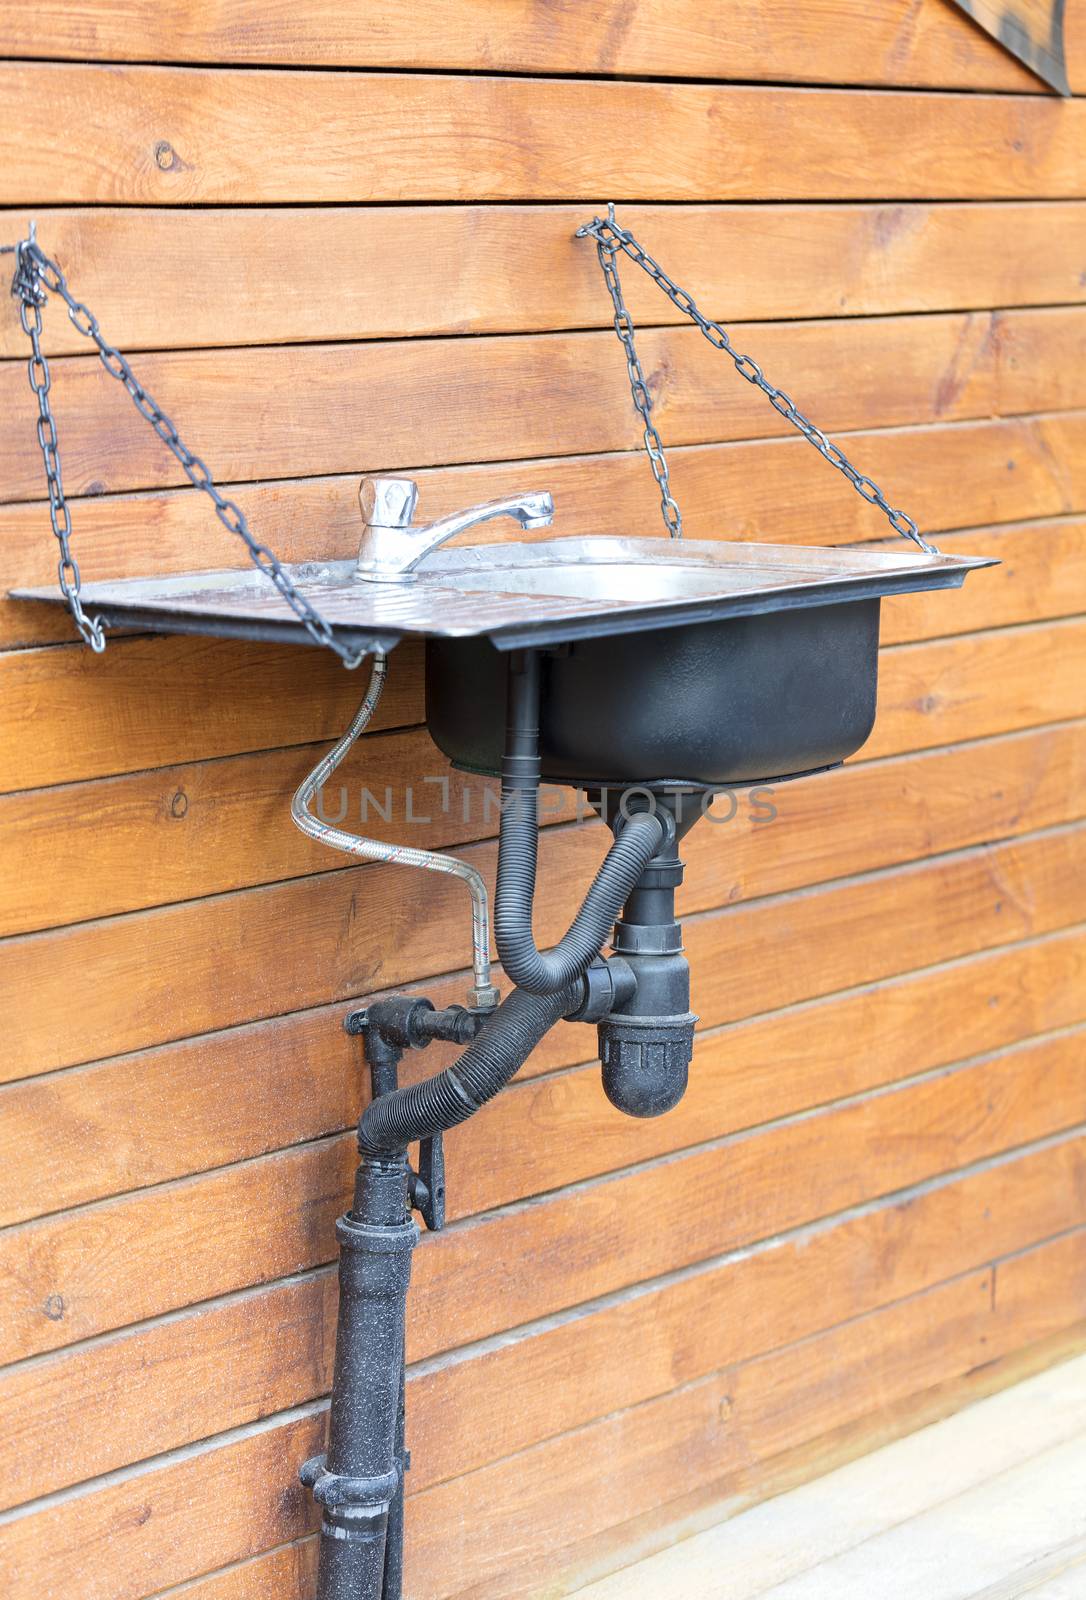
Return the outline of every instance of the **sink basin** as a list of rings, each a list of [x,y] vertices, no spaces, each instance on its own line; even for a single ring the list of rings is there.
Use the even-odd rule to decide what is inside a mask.
[[[836,764],[859,748],[870,734],[876,711],[879,599],[866,600],[575,641],[546,655],[543,663],[540,738],[544,778],[585,787],[718,787],[791,775]],[[494,774],[500,769],[505,727],[506,660],[487,639],[450,640],[431,638],[426,646],[426,711],[431,737],[457,766]]]
[[[504,728],[505,652],[528,647],[547,650],[541,742],[545,777],[586,784],[685,783],[716,786],[789,775],[836,763],[859,748],[869,733],[875,713],[879,604],[886,594],[959,586],[970,569],[995,564],[985,558],[930,555],[904,545],[891,551],[592,536],[441,549],[430,555],[411,582],[360,581],[352,560],[287,566],[294,582],[350,646],[387,651],[410,635],[427,640],[427,716],[433,738],[455,763],[490,773],[499,767]],[[306,643],[308,636],[286,603],[259,572],[249,569],[84,584],[84,604],[112,627]],[[17,590],[14,597],[63,604],[57,589]]]
[[[719,596],[721,585],[720,563],[700,565],[693,561],[653,564],[642,561],[596,561],[586,559],[535,565],[486,566],[450,569],[445,575],[429,574],[431,582],[449,583],[475,593],[507,593],[619,602],[642,605],[657,604]],[[732,593],[770,586],[775,576],[773,568],[758,565],[731,574]]]

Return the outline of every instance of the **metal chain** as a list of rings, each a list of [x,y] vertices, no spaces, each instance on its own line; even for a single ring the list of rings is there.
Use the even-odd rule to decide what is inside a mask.
[[[939,551],[920,534],[917,523],[903,511],[892,506],[878,485],[854,467],[840,448],[799,410],[789,395],[772,384],[752,357],[736,351],[726,330],[701,312],[691,295],[675,283],[641,244],[616,222],[614,206],[610,204],[606,219],[597,217],[577,230],[577,237],[591,236],[596,242],[599,260],[615,311],[615,329],[625,349],[634,404],[645,425],[645,445],[661,495],[664,522],[670,537],[682,537],[682,518],[671,494],[667,465],[659,435],[651,419],[652,404],[634,345],[634,327],[623,299],[615,258],[620,250],[645,271],[682,313],[692,320],[711,344],[730,356],[739,374],[765,394],[774,408],[806,438],[832,466],[841,472],[865,501],[881,509],[896,533],[913,541],[926,553],[938,555]]]
[[[67,306],[69,318],[80,333],[93,342],[107,371],[124,386],[136,407],[181,466],[192,485],[209,496],[222,525],[245,544],[252,562],[273,584],[317,644],[331,649],[349,669],[357,668],[367,653],[348,648],[335,637],[330,625],[295,586],[273,552],[254,538],[240,506],[222,495],[205,463],[186,447],[172,421],[135,376],[126,358],[106,341],[89,309],[74,298],[58,265],[37,245],[33,223],[28,238],[0,253],[15,251],[17,264],[11,294],[19,301],[22,326],[31,341],[32,354],[28,363],[29,381],[40,406],[37,429],[48,485],[51,522],[61,553],[58,569],[59,583],[82,639],[99,653],[105,648],[104,625],[100,618],[88,616],[81,602],[81,571],[70,550],[71,519],[63,488],[56,427],[49,396],[51,381],[49,365],[41,350],[42,310],[49,292],[59,295]]]
[[[614,327],[625,351],[633,403],[643,422],[643,441],[661,495],[661,513],[670,538],[681,539],[683,534],[682,516],[677,503],[671,493],[669,470],[661,438],[652,419],[652,401],[636,349],[634,325],[624,301],[617,269],[615,247],[607,245],[597,234],[597,252],[600,266],[614,306]]]

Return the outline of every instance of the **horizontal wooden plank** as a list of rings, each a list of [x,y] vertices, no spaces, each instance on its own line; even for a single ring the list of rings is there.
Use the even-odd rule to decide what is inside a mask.
[[[356,1139],[347,1135],[211,1174],[198,1184],[155,1188],[130,1201],[115,1200],[68,1216],[85,1252],[80,1265],[49,1218],[29,1226],[39,1230],[33,1237],[8,1230],[0,1234],[0,1277],[5,1303],[5,1357],[20,1359],[261,1281],[289,1275],[334,1258],[334,1226],[357,1161]],[[150,1268],[134,1228],[150,1228],[162,1252],[157,1268]],[[286,1194],[279,1185],[296,1186],[294,1196],[306,1196],[291,1218],[281,1214]],[[259,1230],[252,1225],[258,1209],[262,1220]],[[248,1210],[230,1209],[237,1198]],[[15,1270],[27,1272],[21,1288]]]
[[[21,63],[0,71],[0,164],[7,175],[0,198],[8,205],[93,202],[150,204],[565,199],[666,200],[1072,198],[1086,194],[1082,106],[1049,97],[714,86],[597,80],[116,66]]]
[[[4,1072],[8,1079],[355,995],[450,969],[450,954],[468,911],[463,885],[383,865],[352,868],[192,903],[10,939],[0,943],[1,1015],[8,1044]],[[544,831],[540,878],[547,888],[538,937],[553,941],[568,924],[602,855],[602,829],[590,826]],[[913,743],[937,742],[935,713],[915,705],[918,698],[949,706],[948,721],[966,688],[945,671],[914,688],[908,674],[887,678],[885,723],[917,727]],[[690,849],[691,869],[682,902],[685,915],[725,903],[736,891],[722,852],[706,843]],[[229,988],[221,982],[221,951],[245,948],[249,960],[234,970]],[[463,851],[483,872],[493,872],[493,846],[473,845]],[[1063,885],[1062,925],[1075,921],[1073,885]],[[1014,663],[1014,654],[978,654],[980,665]],[[864,887],[876,904],[884,900],[885,878]],[[27,1014],[20,998],[31,991],[39,997],[34,1013]],[[1067,834],[1052,849],[1077,849],[1076,835]],[[749,912],[773,920],[777,911],[769,905]],[[1010,938],[1041,930],[1025,922]],[[366,896],[366,917],[358,919],[358,895]],[[1074,692],[1081,703],[1081,674]],[[1043,857],[1049,840],[1036,845]]]
[[[255,1600],[301,1600],[315,1590],[317,1571],[317,1539],[310,1536],[234,1564],[220,1572],[194,1580],[196,1587],[185,1600]]]
[[[138,358],[139,376],[218,478],[248,480],[634,449],[642,442],[614,333],[598,332],[380,341],[365,346],[320,344],[148,353]],[[1081,408],[1086,401],[1086,307],[744,325],[736,337],[827,431]],[[96,356],[64,356],[52,363],[53,391],[67,490],[75,495],[184,484],[183,472]],[[792,428],[694,327],[645,329],[639,343],[662,436],[672,446],[788,435]],[[43,475],[23,361],[0,363],[0,403],[5,414],[27,421],[0,434],[0,481],[5,502],[43,497]]]
[[[348,674],[331,652],[193,638],[137,638],[115,641],[101,657],[76,646],[19,652],[0,656],[0,675],[6,719],[0,726],[0,768],[22,787],[163,765],[164,761],[202,760],[249,750],[338,739],[358,708],[368,680],[368,668]],[[418,723],[423,702],[422,651],[410,644],[397,649],[385,694],[373,721],[375,730]]]
[[[305,746],[0,797],[0,935],[56,925],[341,867],[350,859],[302,835],[289,821],[289,799],[318,761],[322,746]],[[456,772],[421,728],[368,736],[360,753],[323,792],[324,815],[394,842],[441,849],[496,833],[499,810],[498,782]],[[554,789],[555,814],[571,818],[576,805],[571,791]],[[80,871],[71,873],[72,850],[79,855]],[[17,863],[24,869],[9,878],[7,869]]]
[[[164,1468],[166,1476],[147,1475],[139,1485],[125,1481],[94,1496],[85,1496],[53,1511],[55,1536],[65,1538],[80,1524],[86,1541],[76,1562],[74,1548],[66,1553],[68,1571],[61,1582],[89,1600],[140,1600],[159,1588],[303,1535],[315,1526],[308,1497],[297,1479],[298,1464],[322,1449],[326,1422],[322,1414],[304,1416],[211,1451],[203,1450]],[[0,1543],[9,1585],[22,1585],[25,1600],[51,1578],[42,1569],[40,1544],[26,1535],[40,1532],[45,1525],[28,1516],[0,1527]],[[140,1523],[154,1522],[154,1539],[139,1537]],[[114,1568],[110,1548],[118,1553],[123,1574]],[[208,1516],[209,1494],[217,1504],[216,1515]],[[96,1560],[88,1562],[87,1553],[93,1547]],[[248,1504],[235,1499],[240,1488]],[[159,1492],[152,1500],[147,1493],[154,1487]]]
[[[775,1246],[529,1335],[468,1360],[422,1369],[410,1383],[414,1493],[605,1415],[829,1327],[1080,1224],[1075,1185],[1086,1180],[1086,1140],[1075,1140],[824,1229],[784,1247]],[[0,1506],[14,1505],[315,1398],[330,1386],[335,1324],[335,1281],[324,1274],[14,1369],[0,1380]],[[946,1139],[957,1135],[970,1109],[945,1079],[940,1086]],[[1023,1100],[1057,1085],[1038,1073],[1036,1050],[1016,1058]],[[902,1139],[928,1129],[930,1109],[914,1120],[915,1091],[906,1091],[895,1105]],[[44,1431],[69,1441],[62,1457],[34,1451],[30,1443]],[[807,1183],[804,1169],[784,1155],[780,1163],[796,1183]],[[973,1093],[992,1092],[992,1079],[972,1068]],[[865,1165],[873,1166],[880,1136],[869,1139]],[[631,1353],[621,1366],[605,1359],[616,1348]],[[765,1150],[760,1163],[772,1166],[778,1157]],[[115,1395],[123,1387],[126,1405],[119,1413]]]
[[[931,0],[912,6],[904,0],[811,0],[801,12],[762,0],[732,0],[725,12],[708,11],[693,0],[636,0],[632,6],[600,5],[587,12],[552,6],[544,12],[526,0],[490,7],[463,0],[442,4],[439,27],[426,9],[408,0],[376,0],[360,12],[320,0],[297,12],[241,0],[204,12],[174,0],[151,13],[135,0],[111,0],[79,20],[58,0],[46,0],[31,13],[5,15],[0,30],[0,54],[12,56],[334,66],[634,75],[932,85],[946,88],[1037,89],[1037,80],[951,8]]]
[[[1002,564],[979,584],[968,583],[959,591],[890,598],[883,605],[880,640],[886,645],[1077,614],[1086,611],[1086,521],[1061,520],[995,529],[983,529],[941,537],[939,547],[947,552],[992,556]]]
[[[1086,510],[1086,411],[1042,416],[874,431],[842,436],[844,447],[949,549],[972,549],[964,539],[947,544],[944,530],[967,529],[973,541],[977,526]],[[829,544],[881,537],[885,522],[803,440],[796,438],[676,448],[669,452],[673,488],[682,506],[688,536]],[[636,452],[466,467],[408,470],[419,479],[426,516],[439,516],[505,493],[543,488],[555,495],[554,526],[538,536],[661,532],[646,460]],[[225,537],[204,498],[187,491],[169,491],[83,498],[74,508],[77,550],[88,577],[121,577],[247,564],[242,545]],[[353,475],[227,487],[260,535],[286,560],[349,558],[359,539],[358,476]],[[54,541],[44,503],[0,505],[0,645],[73,639],[71,622],[60,609],[6,601],[6,589],[55,582]],[[1070,548],[1058,548],[1064,598],[1056,615],[1082,608],[1079,573]],[[459,542],[491,542],[507,537],[498,521],[472,530]],[[996,608],[986,623],[1025,619],[1010,587],[1005,611]],[[988,574],[980,589],[992,601],[998,575]],[[960,592],[942,602],[955,616],[964,598]],[[902,610],[929,604],[914,599]]]
[[[610,326],[610,311],[593,248],[570,240],[591,211],[587,204],[546,206],[286,207],[183,212],[145,207],[37,208],[38,237],[116,346],[127,351],[495,332],[535,332]],[[1086,207],[1081,202],[1028,202],[847,205],[625,206],[621,218],[713,318],[743,321],[1080,303],[1086,296],[1080,267],[1086,245]],[[631,264],[624,272],[624,292],[636,325],[681,322],[681,313]],[[86,340],[57,308],[44,316],[47,354],[86,352]],[[0,356],[23,356],[26,342],[16,317],[0,319]],[[313,260],[340,262],[335,294],[313,294]],[[14,239],[26,225],[25,210],[0,210],[0,240]],[[263,262],[274,270],[238,273],[238,264]]]
[[[288,823],[287,801],[318,759],[320,745],[164,769],[160,772],[32,791],[0,798],[0,860],[25,866],[23,897],[4,909],[0,892],[0,929],[4,933],[51,926],[339,868],[349,859],[307,839]],[[384,840],[438,849],[495,835],[498,815],[497,782],[455,772],[422,728],[368,736],[363,747],[364,765],[353,763],[323,792],[326,817],[379,833]],[[555,788],[547,793],[548,821],[573,818],[576,806],[572,791]],[[76,889],[67,852],[58,855],[57,839],[70,840],[82,863]]]
[[[905,645],[881,653],[878,713],[872,737],[864,748],[865,758],[923,748],[1000,730],[1055,721],[1081,714],[1086,686],[1082,651],[1086,650],[1086,620],[1075,620],[967,635],[959,639]]]
[[[7,1233],[0,1242],[0,1279],[11,1286],[11,1357],[57,1346],[119,1324],[327,1260],[332,1248],[331,1223],[341,1206],[354,1162],[353,1139],[230,1168],[177,1190],[166,1187]],[[1083,918],[1082,904],[1068,903],[1068,886],[1083,883],[1073,835],[1055,834],[910,870],[887,880],[864,881],[779,903],[733,908],[720,917],[695,918],[685,925],[698,1005],[704,1019],[718,1024],[886,977],[909,961],[935,963],[1073,924]],[[469,1322],[449,1344],[491,1334],[495,1302],[485,1293],[466,1305],[458,1294],[448,1302]],[[511,1264],[511,1280],[497,1300],[533,1291]],[[765,952],[783,948],[791,951],[788,962],[766,962]],[[248,1221],[257,1212],[266,1220],[258,1243]],[[546,1224],[535,1208],[528,1208],[524,1227]],[[723,937],[731,954],[725,968],[718,959]],[[160,1242],[153,1262],[145,1250],[151,1238]],[[469,1230],[454,1235],[471,1245],[475,1233]],[[1012,1013],[1020,1014],[1021,1000],[1010,1000]],[[537,1170],[528,1170],[528,1184],[536,1186]],[[542,1313],[529,1309],[516,1322]]]
[[[284,824],[286,801],[318,759],[317,745],[0,796],[0,934],[7,936],[342,868],[345,859]],[[748,898],[964,846],[1075,820],[1083,813],[1085,723],[1005,737],[979,747],[926,754],[890,766],[866,762],[757,793],[721,799],[712,813],[717,826],[726,826],[728,870]],[[325,790],[326,813],[393,843],[443,849],[496,834],[498,814],[497,782],[454,772],[422,729],[368,736],[362,754]],[[545,821],[572,820],[577,806],[572,790],[553,785],[544,795]],[[685,853],[694,871],[704,870],[721,841],[702,828]],[[771,803],[790,836],[787,857],[778,853],[764,808]],[[879,820],[879,826],[857,825],[856,817]]]
[[[1071,932],[698,1035],[688,1095],[668,1118],[643,1122],[594,1115],[599,1108],[596,1064],[563,1075],[593,1047],[583,1030],[569,1024],[554,1033],[483,1120],[449,1136],[455,1175],[450,1198],[460,1214],[524,1197],[555,1181],[557,1154],[563,1156],[558,1182],[572,1182],[711,1137],[716,1137],[1086,1020],[1086,932]],[[0,1094],[0,1222],[7,1224],[257,1156],[351,1127],[366,1097],[360,1050],[341,1032],[339,1014],[319,1010],[7,1086]],[[403,1064],[403,1082],[437,1070],[445,1058],[437,1048]],[[304,1210],[310,1179],[304,1175],[278,1205]],[[458,995],[456,979],[427,987],[439,1002]],[[312,1150],[303,1164],[304,1174],[316,1173],[321,1157]],[[841,1036],[856,1042],[843,1059],[835,1047]],[[268,1275],[261,1257],[248,1252],[258,1277]],[[712,1029],[716,1016],[703,1010],[703,1028]],[[325,1258],[317,1252],[300,1263],[312,1267]],[[271,1218],[268,1226],[292,1231],[291,1224]]]
[[[573,1510],[581,1532],[599,1530],[697,1485],[879,1410],[1072,1322],[1086,1254],[1076,1236],[999,1265],[1000,1297],[993,1303],[991,1272],[977,1273],[641,1406],[628,1409],[570,1437],[546,1442],[521,1456],[515,1474],[503,1462],[417,1495],[409,1525],[409,1559],[415,1582],[436,1596],[449,1595],[535,1553],[537,1561],[568,1538]],[[203,1450],[6,1524],[0,1534],[12,1600],[51,1600],[70,1591],[77,1572],[85,1600],[130,1600],[293,1538],[312,1526],[312,1513],[294,1480],[296,1462],[319,1447],[321,1418],[305,1417]],[[467,1504],[487,1504],[489,1537],[479,1542],[463,1512]],[[1035,1290],[1040,1275],[1065,1287],[1042,1301]],[[52,1555],[43,1590],[39,1556],[45,1541]],[[215,1518],[205,1515],[209,1491],[218,1507]]]

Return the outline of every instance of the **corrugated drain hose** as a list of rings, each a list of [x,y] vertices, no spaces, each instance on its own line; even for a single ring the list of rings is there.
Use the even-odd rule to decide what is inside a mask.
[[[566,935],[546,953],[538,951],[531,928],[538,850],[539,732],[539,662],[535,652],[526,652],[522,662],[512,664],[509,675],[508,716],[502,775],[502,805],[493,927],[498,953],[507,975],[521,988],[534,995],[550,995],[582,976],[608,939],[615,919],[664,840],[664,824],[650,812],[631,815],[608,853]]]
[[[550,1028],[581,1003],[583,984],[579,981],[554,994],[539,997],[515,989],[498,1008],[490,1022],[455,1064],[422,1083],[397,1089],[374,1100],[364,1113],[359,1126],[359,1149],[363,1155],[377,1155],[403,1150],[408,1144],[461,1124],[503,1089]]]

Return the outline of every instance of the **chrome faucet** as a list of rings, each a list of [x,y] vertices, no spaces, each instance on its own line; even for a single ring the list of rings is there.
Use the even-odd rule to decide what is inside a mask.
[[[359,495],[364,525],[355,576],[369,581],[410,582],[417,578],[417,569],[426,557],[449,539],[475,525],[502,516],[510,516],[526,530],[550,525],[553,517],[553,498],[545,491],[527,492],[485,502],[427,525],[413,526],[412,522],[419,492],[413,480],[393,478],[366,478],[361,481]]]

